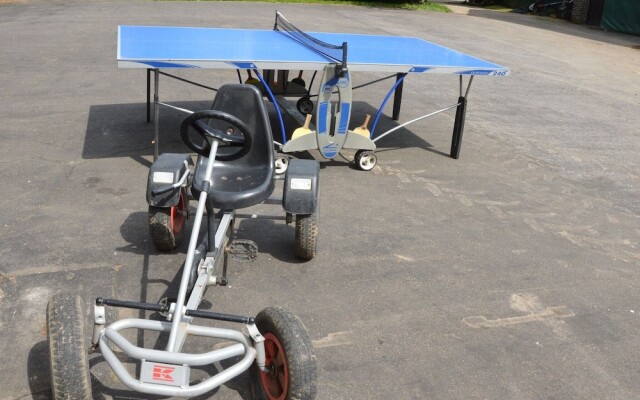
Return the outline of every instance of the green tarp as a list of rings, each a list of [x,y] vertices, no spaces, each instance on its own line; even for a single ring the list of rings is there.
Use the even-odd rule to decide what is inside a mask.
[[[601,28],[608,30],[620,32],[637,35],[640,35],[640,0],[606,0],[605,2],[603,15],[601,21]]]

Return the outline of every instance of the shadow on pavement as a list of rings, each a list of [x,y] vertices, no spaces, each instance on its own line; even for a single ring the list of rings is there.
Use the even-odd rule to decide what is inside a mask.
[[[153,154],[153,123],[146,123],[146,103],[129,103],[122,104],[94,105],[90,107],[82,154],[83,159],[97,159],[129,157],[146,166],[152,165],[149,159]],[[162,106],[159,119],[159,153],[185,153],[189,152],[180,138],[179,131],[180,125],[186,114]],[[445,153],[434,149],[432,145],[410,130],[408,125],[396,131],[377,142],[380,151],[387,147],[417,147],[439,154]],[[377,109],[366,102],[355,101],[349,126],[354,129],[362,123],[366,114],[372,115],[371,129]],[[375,134],[378,135],[403,123],[402,115],[399,122],[393,121],[388,115],[381,115]],[[189,101],[187,102],[172,102],[173,105],[189,110],[201,110],[210,107],[209,101]],[[281,141],[281,129],[272,107],[269,103],[273,138],[277,141]],[[298,126],[294,119],[285,116],[285,134],[289,137]],[[418,117],[413,115],[408,118]]]
[[[49,348],[48,341],[44,340],[37,343],[30,350],[27,363],[27,375],[29,378],[29,385],[32,397],[35,400],[42,400],[49,399],[51,395],[50,386],[50,382],[51,376],[49,364]]]

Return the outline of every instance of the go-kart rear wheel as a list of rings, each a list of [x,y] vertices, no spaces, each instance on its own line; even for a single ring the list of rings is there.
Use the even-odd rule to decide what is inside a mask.
[[[53,296],[48,302],[46,320],[49,347],[52,399],[92,399],[92,394],[88,358],[85,343],[84,314],[82,302],[79,296],[66,293],[60,293]]]
[[[256,365],[252,370],[252,389],[254,400],[311,400],[315,398],[317,390],[317,370],[315,354],[309,335],[301,320],[294,314],[282,308],[267,307],[257,315],[255,322],[258,329],[265,339],[266,366],[270,372],[259,371]]]
[[[186,192],[181,189],[179,200],[177,205],[172,207],[161,207],[149,206],[148,215],[148,222],[150,235],[154,244],[158,250],[165,251],[170,251],[179,246],[184,237],[184,230],[187,213],[188,202]]]
[[[317,215],[315,213],[303,215],[301,214],[296,215],[295,226],[295,252],[298,257],[304,260],[311,260],[315,255],[317,250],[318,232]]]

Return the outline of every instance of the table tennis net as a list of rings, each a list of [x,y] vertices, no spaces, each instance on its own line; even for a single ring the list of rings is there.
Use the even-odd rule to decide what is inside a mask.
[[[335,45],[327,43],[313,37],[299,29],[286,20],[282,14],[276,11],[276,17],[274,29],[283,33],[307,47],[321,54],[330,59],[340,63],[342,68],[346,68],[347,64],[347,43],[343,41],[342,45]]]

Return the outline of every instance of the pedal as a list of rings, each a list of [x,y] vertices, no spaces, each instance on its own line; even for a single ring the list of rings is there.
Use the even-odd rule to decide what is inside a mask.
[[[226,250],[227,254],[231,256],[233,260],[241,262],[253,262],[257,258],[258,252],[258,247],[256,243],[250,240],[242,239],[236,239],[228,246]]]
[[[177,298],[169,297],[164,297],[159,300],[158,304],[162,306],[168,310],[166,311],[159,311],[158,313],[163,317],[170,321],[172,318],[173,313],[175,308],[175,303],[177,302]]]

